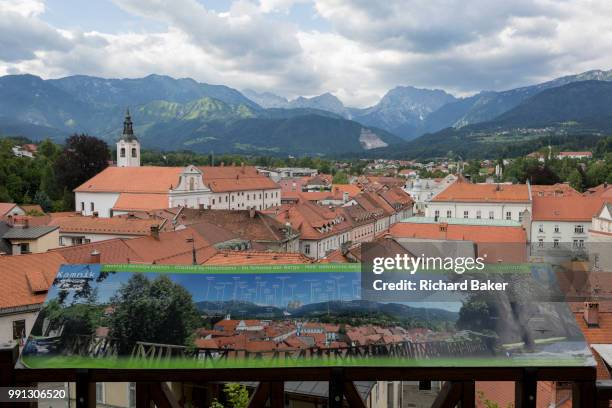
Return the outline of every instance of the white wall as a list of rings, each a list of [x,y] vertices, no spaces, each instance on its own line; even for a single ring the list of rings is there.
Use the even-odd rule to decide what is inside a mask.
[[[116,145],[117,155],[117,167],[140,167],[140,147],[139,142],[135,140],[131,142],[128,142],[124,140],[119,140]],[[125,153],[124,157],[121,157],[121,149],[125,149]],[[135,149],[136,154],[135,157],[132,157],[132,149]]]
[[[93,212],[97,212],[99,217],[107,218],[111,216],[111,209],[113,208],[119,197],[119,193],[105,193],[75,192],[75,207],[76,211],[81,211],[83,215],[93,215]],[[94,202],[94,211],[91,210],[91,203]],[[82,206],[81,203],[84,203],[84,211]]]
[[[543,221],[533,220],[531,226],[531,237],[532,243],[537,243],[541,240],[545,243],[552,243],[557,240],[561,243],[569,243],[573,245],[575,239],[580,246],[580,240],[582,240],[584,245],[588,241],[589,235],[588,231],[591,226],[591,222],[584,221],[580,222]],[[576,226],[581,226],[583,232],[576,232]]]
[[[358,226],[354,228],[350,231],[350,239],[353,243],[366,242],[370,242],[374,239],[375,221],[373,221],[367,224]]]
[[[172,192],[169,197],[169,207],[176,207],[180,206],[190,208],[198,208],[202,205],[205,209],[210,205],[211,193],[209,192],[196,192],[178,193]]]
[[[281,191],[279,187],[278,189],[256,190],[250,190],[234,192],[218,193],[213,193],[210,200],[211,209],[220,209],[239,210],[248,209],[253,207],[257,210],[261,210],[272,207],[281,205]]]
[[[492,213],[492,219],[499,220],[507,220],[506,213],[511,212],[511,220],[518,221],[520,214],[526,210],[532,211],[531,203],[475,203],[453,202],[441,202],[431,201],[427,204],[426,213],[426,217],[435,217],[437,210],[440,217],[465,218],[465,212],[469,213],[467,218],[477,219],[479,210],[481,219],[490,219],[490,213]],[[450,216],[447,214],[450,210]]]
[[[38,310],[34,311],[24,312],[12,314],[4,313],[0,310],[0,344],[9,344],[13,345],[17,343],[13,339],[13,321],[24,320],[26,321],[26,336],[29,335],[31,329],[35,322],[36,318],[38,314]]]
[[[99,234],[71,232],[69,233],[60,233],[60,246],[73,246],[72,238],[82,238],[89,241],[85,242],[98,242],[118,238],[128,238],[126,239],[135,238],[142,235],[124,234],[126,235],[118,234]]]

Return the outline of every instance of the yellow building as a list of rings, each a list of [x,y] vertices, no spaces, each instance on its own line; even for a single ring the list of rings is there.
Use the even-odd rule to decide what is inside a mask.
[[[1,238],[9,242],[12,250],[12,255],[17,255],[29,253],[42,253],[54,248],[59,247],[59,226],[30,226],[26,225],[16,225],[9,229]]]

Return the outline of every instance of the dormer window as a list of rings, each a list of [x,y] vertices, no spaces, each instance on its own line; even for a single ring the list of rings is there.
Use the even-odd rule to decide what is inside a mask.
[[[137,152],[136,148],[132,148],[131,151],[131,156],[132,158],[136,158],[137,156]]]
[[[122,147],[120,150],[120,157],[124,158],[125,156],[126,158],[126,149]]]

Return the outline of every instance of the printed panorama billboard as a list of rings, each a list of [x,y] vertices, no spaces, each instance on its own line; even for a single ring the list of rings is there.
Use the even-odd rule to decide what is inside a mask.
[[[377,367],[394,366],[468,367],[481,366],[592,366],[595,362],[566,302],[539,302],[518,306],[512,302],[483,298],[473,293],[444,302],[416,301],[378,301],[371,296],[362,298],[362,272],[360,264],[326,264],[218,267],[146,265],[62,265],[24,348],[19,366],[29,368],[209,368],[359,366]]]

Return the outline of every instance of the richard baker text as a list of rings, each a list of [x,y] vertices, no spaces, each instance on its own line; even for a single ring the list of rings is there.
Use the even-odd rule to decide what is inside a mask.
[[[387,282],[380,280],[373,280],[373,289],[377,291],[463,291],[503,291],[507,290],[508,282],[497,282],[490,280],[467,279],[459,282],[449,282],[441,280],[420,279],[416,281],[402,280],[394,282]]]

